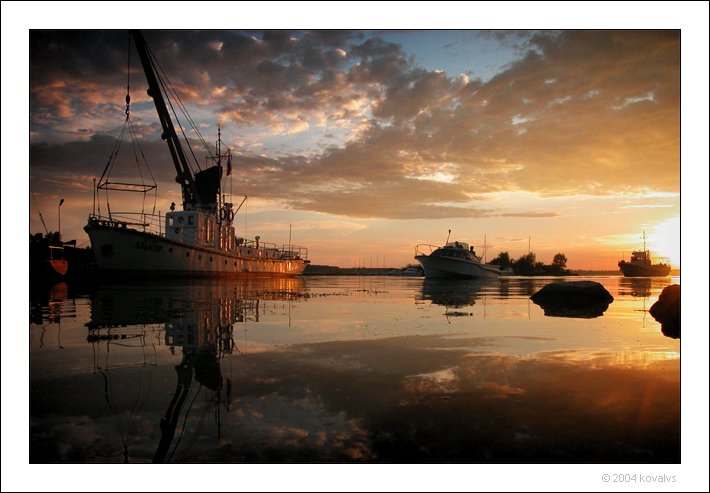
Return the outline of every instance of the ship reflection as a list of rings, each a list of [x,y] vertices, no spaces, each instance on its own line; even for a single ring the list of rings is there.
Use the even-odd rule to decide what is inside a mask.
[[[623,277],[619,279],[619,294],[628,296],[648,298],[651,295],[654,279],[650,278],[635,277]]]
[[[172,355],[181,350],[181,362],[175,366],[175,389],[159,424],[160,439],[151,460],[157,463],[179,460],[198,438],[208,411],[213,410],[218,441],[222,434],[222,412],[229,412],[232,402],[232,379],[223,373],[223,360],[230,355],[241,353],[234,340],[235,327],[247,321],[259,322],[260,303],[264,300],[292,300],[304,295],[304,285],[302,279],[262,279],[231,284],[227,282],[193,282],[181,284],[100,286],[91,297],[91,319],[86,325],[88,330],[87,341],[94,346],[95,370],[104,375],[106,401],[112,410],[119,410],[111,396],[112,372],[121,368],[140,366],[147,367],[158,366],[155,346],[165,345]],[[137,401],[144,397],[133,397],[130,421],[139,421]],[[129,461],[129,439],[122,436],[124,463]],[[123,350],[121,359],[109,355]],[[125,351],[134,351],[133,358]],[[154,356],[146,360],[146,354]]]

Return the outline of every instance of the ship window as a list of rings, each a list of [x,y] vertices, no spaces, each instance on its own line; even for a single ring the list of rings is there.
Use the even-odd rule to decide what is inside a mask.
[[[213,258],[211,257],[209,259],[211,263],[213,260]]]
[[[201,255],[198,255],[198,260],[201,260]]]
[[[179,217],[178,218],[178,223],[182,224],[184,222],[184,218],[181,216]]]
[[[189,217],[188,215],[188,225],[193,225],[194,223],[194,216],[190,215]]]
[[[167,223],[169,226],[173,225],[174,221],[174,218],[172,217],[168,217],[167,219]]]
[[[186,257],[189,257],[190,253],[191,252],[186,252]]]

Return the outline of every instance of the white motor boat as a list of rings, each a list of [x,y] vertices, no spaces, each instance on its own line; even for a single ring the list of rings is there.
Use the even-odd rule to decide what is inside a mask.
[[[417,245],[415,249],[415,258],[422,266],[426,278],[478,279],[494,279],[510,273],[505,270],[501,270],[498,265],[484,263],[480,257],[476,255],[474,249],[464,242],[448,242],[443,247],[434,245],[424,244]]]

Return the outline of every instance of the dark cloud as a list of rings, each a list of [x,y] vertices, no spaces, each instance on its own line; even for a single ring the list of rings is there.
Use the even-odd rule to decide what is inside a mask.
[[[286,133],[307,128],[310,120],[326,122],[323,135],[333,134],[335,123],[349,130],[350,140],[314,155],[258,156],[245,149],[239,159],[245,193],[283,201],[296,208],[357,217],[416,218],[500,215],[508,217],[552,217],[550,212],[526,212],[471,206],[485,193],[522,190],[544,195],[605,194],[642,190],[675,192],[679,190],[680,60],[679,31],[619,31],[497,32],[484,34],[520,44],[528,51],[487,82],[418,68],[398,45],[347,31],[317,32],[148,31],[145,35],[158,59],[187,102],[219,114],[246,128],[259,124]],[[32,173],[98,171],[106,157],[105,120],[122,113],[126,33],[39,31],[31,34],[31,85]],[[151,143],[148,152],[156,157],[161,175],[173,176],[162,142]],[[53,145],[41,142],[58,133],[88,140]],[[149,104],[142,89],[135,88],[135,104]],[[159,129],[146,123],[142,128],[146,137],[155,137]],[[136,67],[135,84],[142,78]]]

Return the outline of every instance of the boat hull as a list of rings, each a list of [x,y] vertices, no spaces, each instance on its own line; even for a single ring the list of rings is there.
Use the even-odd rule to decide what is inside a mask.
[[[624,262],[620,262],[619,266],[622,272],[625,277],[664,277],[669,275],[671,268],[667,265],[653,265],[649,266],[643,265],[636,265],[632,263]]]
[[[84,228],[89,236],[99,270],[116,274],[162,276],[270,276],[277,277],[301,275],[305,269],[308,261],[301,259],[286,259],[274,258],[270,251],[251,248],[248,250],[253,256],[244,255],[240,248],[238,252],[226,252],[211,248],[194,246],[153,234],[126,228],[89,224]]]
[[[426,255],[418,255],[415,258],[422,266],[426,278],[459,279],[496,279],[500,277],[501,273],[496,267],[475,263],[461,259]]]

